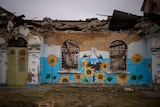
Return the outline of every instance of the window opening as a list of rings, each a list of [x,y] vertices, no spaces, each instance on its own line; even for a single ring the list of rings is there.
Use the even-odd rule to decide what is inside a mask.
[[[78,44],[74,41],[70,40],[68,40],[64,42],[62,48],[62,70],[69,70],[67,71],[72,70],[78,70],[78,62],[79,52],[79,48]]]
[[[127,45],[122,41],[118,40],[113,42],[112,42],[110,46],[110,68],[111,72],[113,72],[126,71],[126,67],[127,63],[126,58],[127,60]]]

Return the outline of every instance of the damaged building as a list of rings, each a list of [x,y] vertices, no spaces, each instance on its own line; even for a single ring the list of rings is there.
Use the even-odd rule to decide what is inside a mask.
[[[146,11],[148,5],[147,3],[151,0],[145,0],[142,7],[145,15],[143,17],[134,15],[116,10],[114,11],[110,20],[99,20],[96,18],[92,18],[84,20],[71,21],[65,20],[53,20],[50,18],[46,17],[42,20],[23,20],[24,15],[16,16],[14,14],[7,11],[2,8],[0,10],[0,81],[0,85],[37,85],[43,83],[96,83],[119,84],[140,84],[151,85],[154,83],[160,83],[160,32],[159,20],[155,20],[159,15],[159,11]],[[152,13],[155,14],[154,21],[152,15],[148,15]],[[159,1],[153,0],[158,4]]]

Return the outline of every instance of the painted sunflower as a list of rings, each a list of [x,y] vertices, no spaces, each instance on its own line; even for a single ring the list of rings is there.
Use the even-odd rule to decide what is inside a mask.
[[[147,66],[147,67],[150,72],[151,68],[151,61],[148,61]]]
[[[123,83],[127,82],[129,78],[127,74],[118,74],[117,77],[117,79],[119,83]]]
[[[48,64],[51,66],[53,66],[57,64],[57,57],[54,55],[50,55],[48,58]]]
[[[87,67],[85,70],[84,74],[88,77],[90,77],[94,75],[94,69],[91,67]]]
[[[132,62],[136,64],[138,64],[142,61],[143,57],[141,54],[134,54],[136,55],[132,56]]]
[[[103,82],[106,78],[105,74],[103,72],[99,72],[94,76],[96,76],[96,80],[100,82]]]
[[[88,61],[87,60],[83,60],[82,63],[82,67],[85,68],[87,67]]]
[[[60,81],[61,82],[70,82],[70,80],[69,76],[61,76]]]
[[[82,79],[82,74],[76,74],[75,73],[74,78],[76,82],[80,82]]]
[[[108,70],[108,66],[109,66],[107,62],[102,62],[100,66],[101,69],[104,70]]]

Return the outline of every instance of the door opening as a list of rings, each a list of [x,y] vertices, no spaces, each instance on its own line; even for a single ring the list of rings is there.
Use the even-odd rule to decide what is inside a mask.
[[[7,73],[7,82],[6,80],[7,85],[26,85],[28,72],[28,57],[27,46],[27,42],[24,38],[20,37],[17,38],[19,39],[12,38],[12,39],[8,41],[7,56],[7,68],[8,66]]]

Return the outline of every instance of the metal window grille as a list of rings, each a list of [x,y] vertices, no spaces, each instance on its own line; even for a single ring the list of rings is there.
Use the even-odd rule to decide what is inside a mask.
[[[122,41],[118,41],[120,40],[116,41],[115,41],[111,43],[110,48],[110,69],[112,72],[125,71],[126,71],[127,59],[126,61],[127,55],[127,48],[126,44]]]
[[[75,42],[73,41],[68,41],[64,42],[62,49],[62,71],[63,69],[68,70],[78,70],[78,62],[79,52],[79,48]]]

